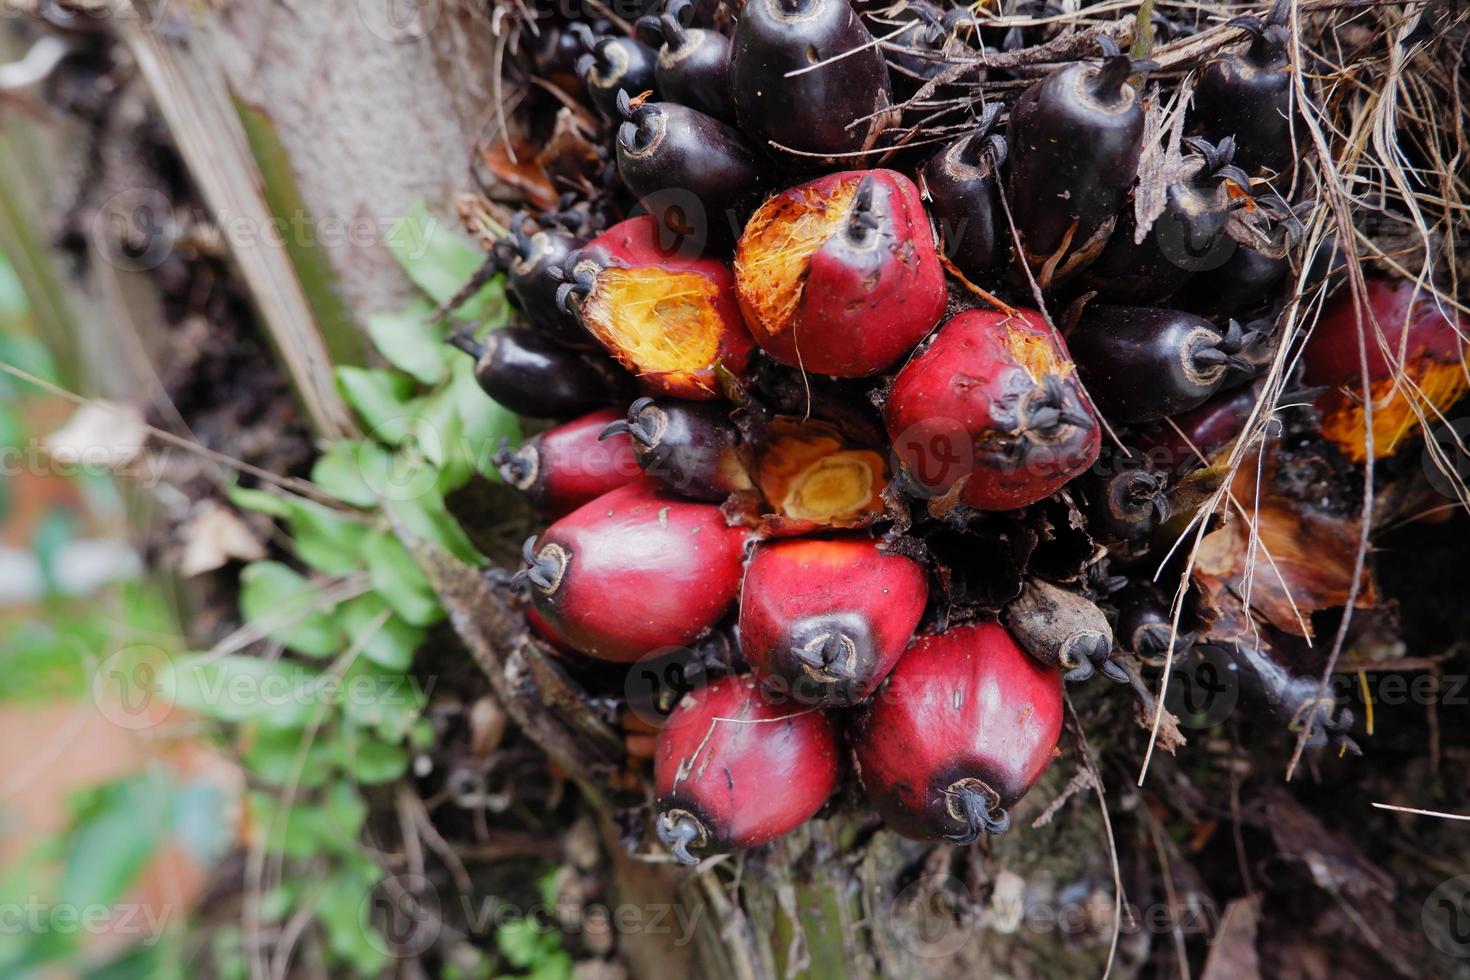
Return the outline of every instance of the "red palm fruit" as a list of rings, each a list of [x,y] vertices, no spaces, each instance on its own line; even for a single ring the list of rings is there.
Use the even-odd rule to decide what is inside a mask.
[[[1373,452],[1377,459],[1391,455],[1404,440],[1416,432],[1423,416],[1447,409],[1467,391],[1462,319],[1413,279],[1370,278],[1366,283],[1366,306],[1362,307],[1361,328],[1367,356],[1373,412]],[[1330,387],[1315,400],[1322,419],[1322,432],[1355,462],[1367,458],[1364,396],[1359,355],[1359,309],[1351,290],[1344,289],[1331,298],[1311,334],[1303,355],[1305,384]]]
[[[521,493],[539,512],[553,519],[563,516],[610,491],[641,477],[631,440],[625,437],[600,438],[608,426],[623,416],[613,408],[587,415],[534,436],[515,450],[501,449],[492,460],[506,484]]]
[[[857,711],[850,734],[858,774],[870,802],[894,831],[918,840],[947,839],[964,845],[974,841],[981,831],[1000,834],[1010,827],[1008,811],[1031,787],[1050,763],[1060,732],[1063,711],[1060,676],[1028,655],[999,624],[985,623],[958,627],[941,634],[922,636],[897,664],[886,686]]]
[[[732,271],[720,261],[682,253],[678,247],[665,247],[657,217],[646,214],[618,223],[568,258],[557,300],[575,312],[587,330],[652,392],[702,401],[718,397],[717,365],[739,377],[747,371],[754,347],[736,304]]]
[[[757,846],[795,830],[821,808],[836,787],[839,764],[838,741],[831,722],[821,712],[792,703],[776,707],[762,699],[756,680],[748,676],[724,677],[682,699],[658,736],[654,764],[658,809],[656,832],[681,863],[696,864],[691,847],[714,853]]]
[[[770,689],[789,691],[798,702],[836,707],[854,704],[868,696],[887,675],[910,642],[927,603],[928,585],[924,568],[909,558],[881,552],[874,541],[865,538],[793,539],[760,545],[747,569],[741,593],[739,621],[741,647],[754,672]]]
[[[1153,430],[1138,432],[1135,437],[1138,448],[1153,466],[1164,473],[1178,476],[1197,465],[1207,462],[1212,455],[1231,445],[1242,432],[1262,393],[1256,386],[1250,386],[1223,392],[1190,411],[1172,417],[1170,421]]]
[[[718,507],[679,500],[642,481],[613,490],[552,524],[540,538],[526,541],[525,566],[516,579],[530,582],[532,604],[556,636],[582,654],[612,662],[633,662],[659,648],[687,645],[703,635],[732,608],[738,594],[747,532],[727,525]]]
[[[1033,310],[1016,310],[1010,313],[974,310],[956,315],[940,329],[931,345],[907,363],[895,379],[885,409],[885,421],[896,452],[912,481],[928,492],[944,494],[965,480],[959,498],[982,511],[1022,508],[1053,493],[1092,465],[1100,450],[1100,428],[1062,337]]]
[[[916,186],[903,175],[889,170],[836,172],[768,198],[750,219],[738,243],[734,262],[739,303],[757,343],[779,362],[811,372],[842,377],[862,377],[878,373],[901,358],[923,339],[944,312],[948,294],[929,223]]]

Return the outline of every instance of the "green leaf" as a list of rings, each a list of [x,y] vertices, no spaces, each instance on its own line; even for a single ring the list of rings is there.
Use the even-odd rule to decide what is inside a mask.
[[[459,525],[448,512],[442,495],[435,489],[411,499],[387,502],[387,506],[413,537],[440,547],[462,561],[477,565],[483,563],[483,559]]]
[[[374,730],[387,741],[397,744],[407,737],[425,705],[425,696],[412,677],[400,671],[385,669],[365,660],[358,660],[351,665],[342,678],[343,706],[345,716],[357,725]]]
[[[304,498],[291,498],[291,512],[287,522],[297,555],[303,562],[324,573],[331,575],[346,575],[361,568],[361,546],[370,529],[363,521]]]
[[[348,964],[356,975],[366,977],[378,976],[388,965],[387,944],[376,932],[370,918],[372,890],[376,883],[376,876],[365,880],[363,875],[338,872],[332,876],[320,894],[315,908],[316,918],[323,928],[328,950],[333,957]]]
[[[165,688],[173,691],[174,701],[181,706],[218,720],[229,722],[255,721],[264,727],[299,728],[308,724],[317,708],[333,694],[320,672],[294,662],[241,655],[216,656],[202,654],[174,661],[164,680]]]
[[[312,482],[337,499],[357,507],[368,508],[378,505],[378,495],[365,478],[363,456],[379,453],[386,461],[388,455],[375,443],[363,441],[340,441],[330,445],[314,464],[311,475]]]
[[[437,304],[454,296],[485,262],[486,255],[454,231],[449,223],[429,213],[422,202],[417,202],[408,214],[393,224],[387,236],[387,246],[411,280]],[[502,276],[498,276],[456,310],[456,317],[472,321],[506,316]]]
[[[414,652],[424,640],[424,629],[406,622],[394,614],[381,595],[369,593],[351,600],[338,608],[339,619],[352,644],[361,644],[360,652],[362,657],[385,668],[402,671],[411,666]]]
[[[86,796],[67,832],[63,858],[64,868],[60,893],[61,902],[78,907],[94,904],[108,905],[119,899],[134,883],[163,840],[168,825],[169,788],[161,777],[140,776],[93,788]]]
[[[392,445],[398,445],[411,432],[419,413],[417,401],[412,394],[412,381],[398,372],[382,369],[366,369],[349,366],[339,366],[334,370],[341,392],[361,418],[371,438]]]
[[[407,769],[410,754],[399,746],[389,744],[360,732],[354,737],[344,737],[335,742],[338,754],[338,762],[356,782],[367,785],[383,784],[397,780]]]
[[[279,519],[287,517],[291,512],[290,502],[284,495],[263,490],[230,485],[225,490],[227,498],[238,508],[264,514]]]
[[[248,793],[248,807],[251,833],[269,853],[276,853],[295,858],[313,857],[321,848],[326,836],[322,808],[299,801],[288,810],[273,793],[258,790]]]
[[[322,805],[326,825],[339,840],[356,843],[366,819],[368,808],[356,786],[348,780],[338,778],[327,789],[324,795]]]
[[[331,748],[318,732],[307,745],[308,731],[304,729],[257,727],[249,736],[248,746],[242,756],[245,765],[263,782],[271,785],[284,786],[294,778],[300,787],[309,788],[322,785],[331,771]],[[299,755],[305,755],[297,772],[297,760]]]
[[[270,637],[292,649],[309,656],[324,657],[340,651],[344,644],[344,635],[322,604],[319,590],[306,579],[284,564],[271,561],[258,561],[250,564],[241,572],[240,609],[246,621],[264,630]]]
[[[428,303],[416,302],[398,313],[371,315],[367,320],[368,332],[378,350],[388,362],[426,385],[436,385],[445,375],[445,361],[443,355],[443,328],[428,322],[433,310]]]
[[[373,589],[405,621],[414,625],[429,625],[443,618],[444,612],[429,581],[410,552],[388,531],[378,531],[369,535],[363,542],[363,552]]]

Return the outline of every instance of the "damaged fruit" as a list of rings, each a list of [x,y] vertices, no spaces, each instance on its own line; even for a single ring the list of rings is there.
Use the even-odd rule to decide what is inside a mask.
[[[717,368],[738,376],[746,371],[754,348],[735,299],[730,268],[713,259],[687,256],[663,247],[658,219],[644,214],[615,225],[568,258],[558,300],[576,313],[587,330],[650,391],[697,400],[714,399],[720,391]]]
[[[944,311],[947,291],[928,221],[916,187],[905,176],[889,170],[839,172],[790,189],[767,200],[751,218],[740,238],[735,257],[736,284],[741,308],[757,343],[779,362],[808,372],[843,377],[863,377],[880,372],[908,353],[930,331]]]
[[[973,310],[946,321],[927,348],[910,360],[896,376],[883,413],[897,456],[916,483],[932,494],[947,494],[963,481],[960,500],[982,511],[1020,508],[1050,495],[1091,466],[1100,449],[1100,429],[1061,336],[1033,310],[1007,312]]]

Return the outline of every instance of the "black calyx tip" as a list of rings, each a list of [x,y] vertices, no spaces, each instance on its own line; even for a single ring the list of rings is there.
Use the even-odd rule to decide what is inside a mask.
[[[1256,366],[1248,355],[1261,343],[1264,335],[1254,329],[1245,329],[1234,319],[1229,321],[1226,333],[1217,346],[1219,351],[1226,356],[1226,365],[1232,370],[1249,375],[1255,374]]]
[[[847,231],[849,238],[856,242],[865,242],[880,224],[880,219],[875,209],[875,179],[871,173],[862,178],[852,202],[848,217]]]
[[[533,535],[524,542],[522,550],[523,568],[512,577],[512,585],[518,589],[528,582],[547,594],[554,592],[559,585],[566,568],[567,554],[561,547],[553,543],[536,550],[537,537]]]
[[[1064,644],[1061,656],[1062,666],[1070,668],[1064,676],[1065,682],[1074,683],[1088,680],[1097,672],[1105,669],[1110,663],[1112,648],[1111,638],[1101,632],[1087,631],[1068,638]]]
[[[509,449],[507,438],[502,438],[500,446],[491,459],[505,484],[525,491],[535,481],[539,467],[535,447],[529,444],[514,450]]]
[[[485,344],[475,338],[472,332],[468,328],[453,331],[445,338],[445,342],[479,361],[486,353],[487,349]]]
[[[1063,426],[1086,427],[1091,425],[1091,420],[1069,397],[1068,389],[1056,375],[1050,374],[1045,377],[1040,392],[1034,397],[1019,435],[1035,434],[1048,439],[1055,439]]]
[[[1163,476],[1142,468],[1134,468],[1118,473],[1108,495],[1108,504],[1114,518],[1121,523],[1144,525],[1144,529],[1149,529],[1168,520],[1171,512],[1166,493],[1166,481]]]
[[[793,624],[790,635],[790,652],[797,668],[817,683],[849,689],[858,683],[863,673],[874,660],[870,631],[860,617],[835,613],[811,617]]]
[[[655,828],[660,841],[669,849],[674,857],[682,865],[697,865],[698,859],[688,851],[690,846],[702,847],[708,843],[708,832],[698,818],[686,810],[674,809],[660,813]]]
[[[960,779],[945,789],[947,812],[966,825],[966,829],[958,834],[945,835],[946,839],[963,846],[973,844],[982,833],[996,835],[1004,833],[1010,828],[1010,815],[1000,804],[998,795],[977,778]]]
[[[523,210],[519,210],[514,214],[508,227],[508,238],[513,247],[518,258],[525,259],[532,253],[532,235],[527,233],[525,226],[530,220],[529,214]]]
[[[590,52],[596,45],[598,37],[589,24],[582,21],[574,21],[568,25],[568,30],[579,43],[584,52]],[[579,74],[581,72],[579,59]]]
[[[685,46],[690,40],[687,28],[693,22],[693,6],[691,0],[670,0],[659,19],[662,34],[671,50],[677,50]]]
[[[582,265],[583,253],[581,249],[570,252],[562,265],[546,270],[552,278],[561,282],[555,294],[555,304],[565,313],[575,316],[578,308],[573,301],[574,296],[577,300],[584,299],[595,287],[595,273]]]
[[[620,88],[615,98],[618,111],[624,122],[620,125],[618,138],[623,147],[630,151],[640,151],[646,149],[653,141],[658,131],[654,123],[660,111],[653,105],[646,103],[635,103],[626,90]]]
[[[641,397],[631,404],[626,419],[610,423],[599,436],[600,441],[621,434],[627,434],[640,447],[646,450],[655,448],[661,437],[665,428],[662,412],[654,406],[654,399],[647,397]]]

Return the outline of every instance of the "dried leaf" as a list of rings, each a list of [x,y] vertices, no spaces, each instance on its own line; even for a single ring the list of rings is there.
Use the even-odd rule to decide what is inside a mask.
[[[65,425],[45,438],[43,445],[49,456],[57,462],[73,466],[102,468],[116,470],[126,466],[139,456],[148,437],[148,431],[139,408],[130,404],[96,400],[80,406]]]
[[[221,568],[230,560],[255,561],[266,557],[266,550],[255,533],[230,509],[211,502],[193,514],[181,531],[187,541],[178,567],[182,576],[188,578]]]

